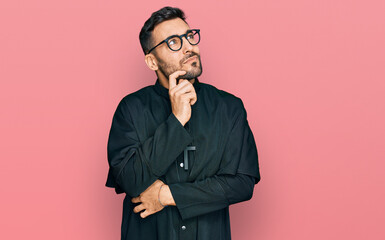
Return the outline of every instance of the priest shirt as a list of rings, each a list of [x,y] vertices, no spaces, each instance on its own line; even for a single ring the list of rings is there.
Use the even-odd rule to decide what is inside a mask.
[[[117,194],[125,193],[121,230],[121,240],[224,240],[231,239],[229,209],[229,205],[251,199],[253,193],[254,185],[260,181],[260,176],[257,150],[253,134],[248,124],[246,111],[240,98],[206,83],[200,82],[196,77],[193,85],[197,95],[197,101],[192,107],[191,117],[184,127],[172,112],[168,89],[161,85],[158,78],[154,84],[127,95],[119,102],[113,117],[107,145],[109,169],[106,186],[114,188]],[[158,178],[168,185],[177,206],[167,206],[160,211],[144,218],[132,210],[137,204],[131,203],[131,198],[138,196]]]

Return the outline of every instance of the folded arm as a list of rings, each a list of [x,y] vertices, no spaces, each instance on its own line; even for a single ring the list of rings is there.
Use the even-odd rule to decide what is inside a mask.
[[[197,216],[221,209],[233,204],[251,199],[253,192],[255,182],[255,178],[251,176],[243,174],[238,174],[234,175],[216,175],[203,180],[190,183],[178,183],[170,184],[169,188],[175,203],[169,205],[176,205],[182,218],[185,219]]]

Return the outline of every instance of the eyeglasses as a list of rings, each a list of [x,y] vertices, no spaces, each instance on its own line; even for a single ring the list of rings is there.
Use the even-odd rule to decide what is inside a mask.
[[[166,42],[170,50],[175,51],[179,51],[182,47],[183,43],[183,39],[181,38],[185,37],[188,42],[192,45],[197,45],[200,41],[200,29],[189,29],[185,34],[179,35],[174,35],[170,36],[164,40],[162,41],[147,52],[148,55],[153,49],[154,49],[158,46],[165,42]]]

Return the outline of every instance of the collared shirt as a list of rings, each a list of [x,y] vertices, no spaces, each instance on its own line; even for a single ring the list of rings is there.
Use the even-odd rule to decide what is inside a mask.
[[[193,84],[197,95],[197,101],[193,106],[190,120],[183,126],[171,111],[171,105],[167,88],[163,87],[157,79],[154,85],[148,86],[126,96],[119,103],[113,117],[108,143],[108,159],[110,167],[106,186],[115,188],[116,193],[126,193],[123,203],[123,216],[121,230],[122,239],[175,240],[193,240],[231,239],[229,211],[229,205],[250,199],[253,193],[254,185],[260,181],[260,177],[257,150],[253,135],[249,126],[245,109],[241,100],[233,95],[208,84],[202,83],[196,78]],[[158,212],[143,219],[132,210],[137,204],[131,203],[131,198],[139,195],[158,178],[168,184],[177,206],[168,206]]]

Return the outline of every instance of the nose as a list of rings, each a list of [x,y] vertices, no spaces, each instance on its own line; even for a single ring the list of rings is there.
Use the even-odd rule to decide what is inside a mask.
[[[182,50],[183,48],[183,53],[191,52],[194,46],[190,44],[186,38],[185,37],[181,38],[183,39]]]

